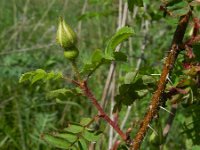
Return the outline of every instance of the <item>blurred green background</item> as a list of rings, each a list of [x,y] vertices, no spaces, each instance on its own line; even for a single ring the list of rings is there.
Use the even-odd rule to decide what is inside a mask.
[[[62,98],[62,101],[50,100],[46,98],[46,92],[59,88],[71,86],[62,81],[49,81],[45,83],[38,83],[31,85],[27,83],[19,84],[19,76],[25,72],[41,68],[47,71],[63,71],[67,76],[72,76],[71,68],[68,61],[64,58],[62,49],[56,43],[55,39],[58,20],[58,16],[64,16],[66,22],[74,28],[78,35],[79,41],[78,46],[80,50],[80,65],[88,60],[92,52],[96,49],[104,49],[108,39],[115,33],[118,27],[118,9],[119,1],[111,0],[8,0],[0,0],[0,101],[0,150],[41,150],[56,149],[50,147],[40,139],[40,134],[64,127],[70,121],[78,123],[81,117],[90,117],[96,115],[97,111],[93,107],[89,101],[82,97],[68,98]],[[178,19],[167,22],[159,10],[160,1],[153,1],[145,0],[145,4],[148,9],[138,8],[134,13],[128,13],[126,24],[135,30],[135,36],[123,44],[121,49],[128,55],[128,61],[118,64],[116,69],[117,71],[116,79],[118,84],[122,83],[125,74],[130,71],[134,71],[137,66],[137,59],[142,57],[141,70],[144,74],[160,73],[162,65],[161,61],[166,54]],[[194,108],[186,110],[180,106],[171,131],[166,142],[165,149],[189,149],[194,145],[200,144],[199,140],[200,136],[194,124],[188,124],[194,121],[194,116],[199,119],[197,111],[193,112]],[[104,66],[96,72],[94,76],[90,79],[90,86],[98,99],[100,99],[108,72],[109,66]],[[150,94],[135,104],[126,126],[127,127],[131,126],[134,121],[138,121],[144,114],[150,98]],[[149,140],[152,130],[148,134],[141,149],[157,149],[156,145]],[[164,124],[168,115],[167,113],[161,111],[161,117],[160,122]],[[144,22],[148,23],[148,30],[144,34]],[[127,108],[123,107],[120,117],[122,119]],[[104,139],[103,149],[107,149],[107,140]],[[141,45],[145,42],[146,47],[142,53],[141,49]],[[123,7],[126,1],[124,0],[122,5]]]

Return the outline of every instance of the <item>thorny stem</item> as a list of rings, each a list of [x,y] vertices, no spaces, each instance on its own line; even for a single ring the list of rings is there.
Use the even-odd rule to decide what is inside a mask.
[[[180,49],[179,47],[182,43],[184,36],[189,20],[190,16],[192,14],[190,10],[186,15],[181,16],[175,32],[174,35],[170,49],[165,63],[164,64],[160,79],[158,83],[157,89],[153,95],[147,112],[141,124],[140,123],[140,128],[131,144],[132,144],[130,148],[131,149],[138,150],[148,130],[149,126],[149,125],[153,119],[153,118],[157,116],[160,104],[162,103],[162,99],[161,98],[164,90],[168,81],[167,78],[170,73],[172,70]]]
[[[87,81],[82,81],[81,78],[80,74],[76,65],[76,62],[75,61],[71,61],[72,65],[72,67],[75,73],[77,78],[78,78],[78,81],[72,80],[70,81],[81,88],[85,95],[85,96],[89,98],[93,104],[97,109],[99,113],[99,117],[102,117],[106,122],[110,124],[113,128],[121,137],[124,141],[127,141],[128,140],[126,134],[124,133],[123,132],[115,122],[111,120],[111,118],[106,114],[101,106],[98,102],[94,95],[93,95],[91,91],[88,87],[87,85]],[[69,82],[69,79],[68,78],[64,78],[67,79]]]
[[[98,109],[99,113],[99,116],[103,118],[106,122],[110,124],[113,128],[121,137],[124,141],[127,141],[128,140],[126,134],[124,133],[123,132],[115,122],[111,120],[109,116],[105,113],[103,109],[100,105],[97,100],[94,96],[90,90],[87,85],[87,82],[81,82],[83,83],[79,84],[80,89],[81,88],[85,95],[86,96],[90,99],[94,106]]]

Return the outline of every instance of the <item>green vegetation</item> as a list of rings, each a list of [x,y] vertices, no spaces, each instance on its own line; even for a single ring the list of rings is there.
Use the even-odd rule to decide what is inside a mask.
[[[141,144],[141,149],[152,150],[161,149],[165,150],[176,149],[200,150],[200,116],[199,98],[200,74],[199,62],[200,58],[199,30],[200,26],[200,4],[198,0],[193,1],[189,0],[179,1],[172,0],[168,1],[130,0],[62,0],[14,0],[10,1],[0,0],[0,7],[0,90],[0,150],[46,150],[59,148],[64,149],[81,149],[85,150],[89,147],[98,150],[116,147],[120,149],[128,149],[137,134],[155,91],[164,65],[173,70],[165,80],[167,84],[165,89],[161,93],[159,108],[159,115],[154,115],[152,121],[148,125],[148,130]],[[61,44],[64,39],[59,40],[57,31],[60,15],[71,28],[68,33],[73,35],[65,47]],[[179,22],[179,18],[187,14],[190,18],[183,41],[176,40],[176,36],[180,38],[181,31],[175,32],[177,26],[188,19]],[[180,47],[174,49],[181,50],[175,63],[170,61],[168,55],[174,48],[169,49],[171,42],[176,44]],[[166,127],[168,122],[171,126],[169,132]],[[72,30],[76,31],[77,39],[72,39],[76,37]],[[171,118],[173,122],[169,123]]]

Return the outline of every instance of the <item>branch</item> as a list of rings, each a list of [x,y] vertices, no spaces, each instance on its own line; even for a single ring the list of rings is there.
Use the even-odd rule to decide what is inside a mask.
[[[123,132],[115,122],[111,120],[109,116],[105,113],[103,109],[100,105],[97,100],[94,96],[90,90],[87,85],[87,82],[81,82],[83,83],[79,84],[79,86],[82,90],[84,92],[85,96],[89,98],[93,104],[97,109],[99,113],[99,116],[103,118],[106,122],[110,124],[113,128],[121,137],[124,141],[127,141],[128,140],[126,134],[124,133]]]
[[[192,13],[189,10],[188,14],[184,15],[185,16],[180,17],[180,19],[176,29],[168,55],[164,64],[160,79],[158,83],[157,89],[153,95],[147,112],[141,124],[140,123],[140,128],[131,144],[131,148],[130,149],[138,150],[148,130],[149,126],[149,125],[153,119],[153,118],[157,116],[160,104],[162,103],[162,99],[161,98],[166,86],[167,82],[168,82],[167,78],[168,76],[171,72],[173,68],[175,62],[177,58],[179,51],[179,47],[182,43],[184,36],[189,20],[190,17]]]

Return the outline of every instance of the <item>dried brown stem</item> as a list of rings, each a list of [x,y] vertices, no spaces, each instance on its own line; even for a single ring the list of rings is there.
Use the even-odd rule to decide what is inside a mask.
[[[115,131],[119,134],[121,138],[125,141],[127,140],[127,137],[125,133],[123,133],[123,132],[115,122],[111,120],[109,116],[105,113],[103,109],[100,105],[97,100],[94,96],[90,90],[87,85],[87,82],[81,82],[83,83],[79,84],[80,89],[81,88],[85,95],[86,96],[90,99],[93,104],[97,109],[99,113],[99,116],[103,118],[106,122],[112,126]]]
[[[191,12],[187,12],[189,13],[181,17],[180,18],[179,22],[176,29],[168,55],[164,64],[160,79],[158,83],[157,89],[153,95],[147,112],[140,126],[139,130],[136,135],[133,141],[130,149],[138,150],[148,130],[149,126],[149,125],[153,119],[153,118],[157,116],[160,104],[162,99],[161,99],[163,91],[164,91],[168,80],[167,79],[168,76],[172,70],[177,57],[179,52],[179,47],[182,43],[184,36],[189,20],[190,16],[191,16]]]

